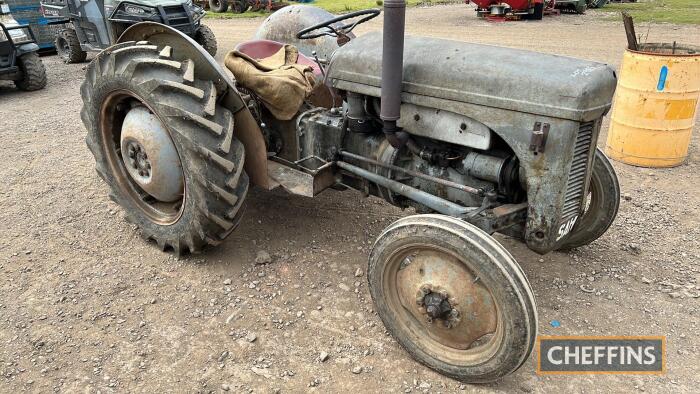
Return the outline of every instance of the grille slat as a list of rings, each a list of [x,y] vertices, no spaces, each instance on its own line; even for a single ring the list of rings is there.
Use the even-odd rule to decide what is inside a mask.
[[[562,213],[562,220],[566,220],[578,214],[583,201],[586,176],[588,168],[588,162],[591,145],[593,138],[594,122],[587,122],[580,125],[573,152],[572,164],[570,168]]]

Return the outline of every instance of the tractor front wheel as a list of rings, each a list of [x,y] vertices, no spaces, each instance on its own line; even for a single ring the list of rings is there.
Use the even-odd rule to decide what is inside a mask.
[[[620,188],[617,176],[613,167],[609,160],[601,150],[597,148],[594,157],[592,174],[585,208],[569,236],[558,250],[568,250],[589,244],[603,235],[611,226],[618,212],[620,201]]]
[[[47,83],[47,80],[45,68],[37,53],[33,52],[31,53],[27,53],[19,57],[18,64],[22,72],[22,79],[14,81],[17,88],[26,91],[32,91],[41,89],[45,87]]]
[[[116,45],[101,53],[89,65],[85,81],[80,88],[83,101],[81,117],[88,132],[86,142],[95,158],[97,172],[110,188],[110,198],[124,209],[127,220],[137,225],[146,239],[154,240],[162,250],[171,249],[177,253],[198,252],[207,246],[218,244],[236,228],[242,215],[242,207],[248,188],[248,178],[243,168],[245,155],[242,143],[233,136],[234,115],[218,103],[219,92],[213,81],[200,77],[192,59],[176,60],[171,54],[177,49],[166,46],[159,47],[146,42],[128,42]]]
[[[218,47],[216,38],[212,30],[207,26],[202,24],[195,33],[194,40],[202,46],[211,56],[215,56],[217,52]]]
[[[492,237],[469,223],[443,215],[417,215],[400,219],[388,227],[376,241],[370,255],[368,272],[369,288],[379,315],[388,331],[416,360],[441,373],[464,382],[475,383],[491,382],[517,370],[527,359],[535,343],[537,327],[537,314],[533,293],[524,273],[510,254]]]
[[[84,62],[87,57],[87,53],[81,49],[80,43],[76,31],[73,29],[64,29],[59,31],[55,39],[54,43],[58,54],[65,63],[77,63]]]
[[[218,13],[225,13],[228,8],[228,1],[226,0],[209,0],[209,7],[211,11]]]

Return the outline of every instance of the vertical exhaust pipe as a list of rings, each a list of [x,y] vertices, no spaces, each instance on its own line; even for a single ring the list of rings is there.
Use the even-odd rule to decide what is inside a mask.
[[[397,125],[400,115],[401,98],[403,74],[403,66],[406,0],[384,0],[384,7],[382,75],[381,86],[381,106],[380,117],[383,123],[383,131],[392,146],[399,148],[405,144],[408,138],[408,134],[400,130]]]

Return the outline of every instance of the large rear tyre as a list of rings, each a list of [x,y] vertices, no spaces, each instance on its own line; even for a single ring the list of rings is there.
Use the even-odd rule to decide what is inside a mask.
[[[391,334],[416,360],[441,373],[464,382],[476,383],[491,382],[517,370],[529,357],[535,342],[537,327],[537,313],[533,294],[525,275],[511,255],[497,242],[485,232],[466,222],[442,215],[417,215],[400,219],[388,227],[377,239],[369,258],[368,278],[370,291],[380,317]]]
[[[81,87],[83,102],[81,117],[88,132],[86,142],[96,161],[96,170],[110,188],[110,197],[124,209],[127,220],[139,226],[145,238],[154,240],[162,250],[171,249],[177,253],[198,252],[208,245],[216,245],[232,232],[239,223],[248,186],[248,178],[244,170],[244,146],[233,136],[234,118],[231,112],[217,103],[219,92],[211,80],[200,79],[192,60],[176,61],[170,56],[174,50],[168,46],[160,47],[144,42],[118,44],[103,52],[89,65],[86,78]]]
[[[233,13],[241,14],[246,12],[250,7],[250,4],[245,0],[234,0],[231,5],[231,9]]]
[[[202,24],[198,29],[195,34],[194,38],[196,42],[200,44],[211,56],[215,56],[217,52],[218,48],[217,41],[215,36],[212,30],[207,26]]]
[[[529,16],[531,20],[542,20],[544,15],[544,10],[545,6],[544,3],[536,3],[533,8],[533,14]]]
[[[209,7],[211,11],[218,13],[225,13],[228,8],[228,0],[209,0]]]
[[[45,68],[37,53],[33,52],[31,53],[27,53],[19,57],[18,64],[22,72],[22,79],[14,81],[17,88],[26,91],[32,91],[41,89],[45,87],[47,83],[47,80]]]
[[[80,42],[74,29],[63,29],[57,33],[54,43],[58,54],[65,63],[77,63],[84,62],[87,57],[87,53],[81,49]]]
[[[589,244],[599,238],[609,229],[617,215],[620,203],[620,188],[617,176],[613,167],[609,160],[600,149],[596,149],[586,205],[582,214],[569,236],[557,250],[569,250]]]

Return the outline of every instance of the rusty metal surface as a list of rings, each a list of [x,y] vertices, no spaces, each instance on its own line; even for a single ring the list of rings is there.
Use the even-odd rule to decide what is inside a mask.
[[[257,123],[248,109],[242,109],[234,114],[234,119],[235,123],[234,134],[244,146],[246,155],[244,164],[244,168],[252,184],[268,190],[273,186],[268,177],[267,162],[267,150],[262,132]]]
[[[401,267],[397,273],[395,280],[401,305],[420,323],[432,339],[444,345],[457,349],[466,350],[478,339],[497,330],[498,312],[493,297],[474,274],[457,257],[437,249],[432,245],[416,245],[395,258],[402,258]],[[428,315],[422,300],[430,292],[441,293],[445,295],[452,309],[456,311],[451,317],[443,319],[433,319]]]
[[[335,184],[334,170],[333,172],[334,163],[327,163],[322,160],[318,160],[320,165],[312,168],[304,168],[301,164],[304,160],[297,164],[286,162],[280,159],[275,159],[280,161],[270,160],[267,165],[269,178],[290,193],[307,197],[314,197],[322,191]]]
[[[484,193],[483,189],[474,188],[466,185],[462,185],[445,179],[435,177],[425,174],[382,162],[345,151],[342,151],[338,153],[344,157],[371,164],[389,169],[393,171],[400,172],[416,177],[434,182],[442,185],[460,190],[468,193],[480,195]]]
[[[394,192],[409,198],[437,212],[457,218],[463,218],[473,211],[474,207],[465,207],[423,191],[390,179],[342,161],[339,161],[335,164],[340,168],[350,173],[373,182]]]
[[[283,188],[292,194],[308,197],[313,197],[314,195],[313,188],[314,176],[292,168],[284,164],[281,164],[271,160],[268,164],[268,173],[269,177],[278,183]]]
[[[152,114],[144,106],[137,106],[129,111],[125,117],[121,130],[121,156],[127,170],[133,181],[137,183],[143,190],[160,201],[167,202],[173,202],[182,198],[184,191],[184,177],[181,163],[176,148],[167,131],[156,116]]]

